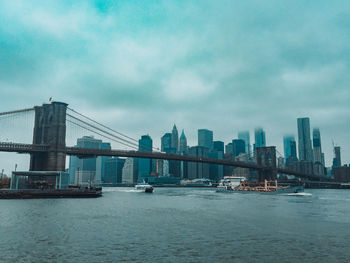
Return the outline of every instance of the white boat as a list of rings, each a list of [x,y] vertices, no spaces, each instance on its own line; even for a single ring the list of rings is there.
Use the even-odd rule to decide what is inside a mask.
[[[144,183],[140,183],[136,185],[135,186],[135,190],[140,192],[151,193],[153,192],[153,188],[150,184],[143,182]]]
[[[231,191],[240,185],[241,183],[246,181],[246,179],[245,177],[231,176],[226,176],[221,180],[220,180],[219,184],[217,187],[217,192],[224,192]]]

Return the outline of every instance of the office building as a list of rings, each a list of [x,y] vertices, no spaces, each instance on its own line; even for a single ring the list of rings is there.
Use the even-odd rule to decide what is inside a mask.
[[[245,144],[245,153],[247,153],[249,157],[251,156],[251,152],[250,139],[250,135],[249,131],[242,131],[238,133],[238,139],[244,140]]]
[[[104,183],[113,185],[122,183],[122,171],[125,161],[125,159],[123,159],[116,157],[111,157],[106,160],[105,167]]]
[[[162,152],[166,152],[166,148],[167,149],[171,148],[172,134],[170,133],[166,133],[162,136],[161,141],[161,150]]]
[[[313,162],[313,154],[311,141],[310,134],[310,122],[309,118],[299,118],[297,119],[298,133],[298,144],[299,160],[302,161],[306,161]]]
[[[313,131],[313,149],[314,167],[315,165],[314,170],[315,174],[322,175],[326,174],[325,173],[324,155],[323,155],[322,151],[321,142],[321,138],[320,131],[318,128],[314,128]]]
[[[246,153],[245,141],[241,139],[234,139],[233,141],[232,139],[233,152],[233,156],[235,157],[241,154],[242,153]]]
[[[341,148],[339,146],[335,146],[334,149],[333,167],[333,168],[337,167],[341,167]]]
[[[224,142],[220,141],[215,141],[214,140],[213,145],[214,150],[221,152],[225,153],[224,152],[225,146],[224,147]]]
[[[180,137],[179,150],[180,153],[186,153],[187,151],[187,141],[186,137],[184,133],[184,131],[183,129]]]
[[[205,129],[199,129],[198,132],[198,146],[200,146],[208,148],[210,150],[214,149],[213,148],[213,131],[212,131]]]
[[[209,164],[205,163],[192,162],[188,162],[188,179],[207,178],[209,178]],[[189,155],[195,156],[198,157],[208,157],[209,155],[209,150],[207,147],[199,146],[193,146],[195,147],[190,147],[189,151]]]
[[[295,142],[295,137],[293,136],[284,136],[283,140],[284,150],[284,156],[286,161],[291,155],[292,157],[292,144],[290,143]]]
[[[176,149],[176,153],[177,151],[178,153],[179,145],[178,130],[177,129],[175,124],[174,124],[171,136],[171,148],[175,148]]]
[[[122,183],[125,184],[133,184],[137,183],[137,179],[138,159],[136,158],[130,158],[130,157],[126,159],[122,170]]]
[[[88,178],[92,177],[95,181],[96,169],[96,163],[97,157],[89,158],[79,158],[75,156],[70,156],[69,169],[70,184],[74,184],[83,180],[82,177],[78,180],[76,177],[77,173],[80,175],[87,175],[83,178]],[[85,136],[77,139],[77,143],[74,147],[84,148],[97,149],[101,149],[102,140],[96,139],[92,136]],[[97,183],[99,184],[102,181],[100,176]]]
[[[152,159],[139,158],[138,163],[138,181],[143,182],[141,181],[145,180],[145,182],[150,175],[152,170]],[[152,152],[153,145],[153,141],[149,135],[143,135],[139,141],[139,151],[144,152]]]
[[[258,147],[266,147],[266,136],[265,131],[261,128],[256,128],[255,131],[255,150]]]

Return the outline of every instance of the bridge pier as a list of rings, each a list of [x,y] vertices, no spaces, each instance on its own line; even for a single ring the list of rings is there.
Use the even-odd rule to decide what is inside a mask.
[[[263,182],[266,180],[270,181],[273,180],[277,179],[277,174],[276,153],[276,148],[275,146],[272,146],[268,147],[257,147],[257,164],[261,166],[265,166],[267,168],[265,169],[259,170],[258,174],[259,178],[259,182]]]
[[[66,142],[65,144],[66,136],[66,112],[68,104],[60,102],[54,102],[35,107],[35,117],[33,139],[33,145],[47,145],[49,148],[48,152],[38,153],[32,153],[30,160],[30,171],[65,171],[66,156],[65,152]]]

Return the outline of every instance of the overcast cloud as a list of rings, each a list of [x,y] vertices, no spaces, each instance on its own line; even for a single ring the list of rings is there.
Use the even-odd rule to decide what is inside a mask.
[[[214,139],[228,142],[237,136],[239,130],[250,130],[253,145],[253,129],[259,125],[266,130],[268,145],[276,145],[282,154],[282,137],[286,134],[297,135],[296,118],[307,116],[311,118],[311,126],[320,128],[327,165],[332,161],[332,140],[342,147],[342,162],[350,163],[349,122],[350,110],[350,33],[350,1],[275,1],[271,0],[241,1],[222,0],[211,1],[15,1],[0,1],[0,111],[5,111],[39,105],[52,96],[54,100],[67,102],[73,108],[135,138],[147,133],[151,135],[156,146],[160,146],[160,137],[176,123],[180,130],[184,128],[190,145],[196,145],[198,128],[207,128],[214,131]],[[7,158],[5,154],[1,154],[1,159]]]

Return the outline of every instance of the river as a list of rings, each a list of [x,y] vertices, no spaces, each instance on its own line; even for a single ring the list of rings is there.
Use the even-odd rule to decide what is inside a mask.
[[[214,189],[188,188],[156,188],[154,194],[137,193],[131,188],[103,188],[103,197],[95,199],[43,199],[21,200],[0,200],[0,262],[180,262],[350,262],[350,190],[306,190],[306,194],[302,196],[267,195],[256,193],[247,194],[235,193],[216,193]]]

